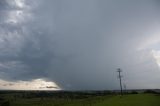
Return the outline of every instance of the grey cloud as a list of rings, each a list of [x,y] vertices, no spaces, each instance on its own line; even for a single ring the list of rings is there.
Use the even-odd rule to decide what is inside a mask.
[[[150,53],[151,48],[148,50],[138,50],[141,43],[151,36],[146,32],[150,30],[154,32],[154,27],[158,28],[159,15],[158,11],[159,11],[156,1],[131,1],[123,0],[122,2],[109,0],[80,0],[46,0],[48,1],[40,0],[41,1],[36,0],[32,5],[30,0],[28,0],[25,4],[31,8],[29,10],[21,9],[21,11],[28,12],[25,14],[30,14],[32,18],[27,18],[23,16],[26,22],[22,22],[17,24],[5,23],[5,18],[0,20],[0,63],[1,61],[0,70],[0,78],[8,80],[31,80],[37,78],[46,78],[55,82],[63,89],[116,89],[119,87],[117,77],[116,69],[120,67],[124,70],[124,82],[128,84],[132,88],[141,88],[146,87],[147,83],[158,88],[157,83],[153,85],[159,78],[159,68],[153,57]],[[5,4],[0,10],[2,17],[5,17],[10,11],[17,10],[16,8],[6,9],[7,3],[5,1],[0,3],[0,5]],[[144,80],[145,85],[143,86],[136,83],[139,80]],[[155,76],[151,76],[152,73]],[[151,79],[148,79],[149,75]]]

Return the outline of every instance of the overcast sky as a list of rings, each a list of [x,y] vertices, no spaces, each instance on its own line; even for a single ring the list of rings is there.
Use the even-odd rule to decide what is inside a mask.
[[[32,89],[35,83],[46,82],[46,88],[47,86],[47,82],[52,83],[49,88],[57,88],[67,90],[94,90],[115,89],[119,89],[119,83],[117,77],[118,73],[116,72],[117,68],[121,68],[123,71],[123,85],[125,84],[128,89],[151,88],[160,88],[160,11],[160,2],[157,0],[0,0],[0,84],[0,89],[4,89],[12,88],[16,89],[17,83],[28,87],[27,89]],[[24,82],[32,83],[34,84],[24,84]],[[41,84],[37,87],[42,88]]]

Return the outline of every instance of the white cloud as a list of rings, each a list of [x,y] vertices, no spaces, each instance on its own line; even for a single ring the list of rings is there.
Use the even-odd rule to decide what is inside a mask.
[[[1,79],[0,82],[0,88],[1,90],[5,89],[10,90],[60,90],[60,86],[59,88],[58,85],[56,83],[49,81],[48,81],[44,79],[34,79],[30,81],[18,81],[14,82],[10,81],[6,81]]]
[[[25,0],[15,0],[16,5],[21,8],[23,8],[25,5]]]
[[[26,0],[6,0],[9,5],[14,7],[17,8],[23,8],[27,5],[25,5]]]
[[[156,62],[160,68],[160,51],[154,50],[152,50],[153,57],[155,58]]]

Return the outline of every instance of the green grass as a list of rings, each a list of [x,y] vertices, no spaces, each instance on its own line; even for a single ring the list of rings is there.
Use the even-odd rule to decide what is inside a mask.
[[[80,103],[69,105],[65,105],[68,106],[160,106],[160,95],[148,94],[135,94],[137,95],[133,94],[135,95],[131,94],[133,95],[116,96],[112,96],[108,97],[109,96],[102,97],[96,100],[89,100],[91,101],[85,104]],[[85,102],[86,101],[82,102],[85,103]]]
[[[115,96],[111,98],[107,99],[103,102],[93,105],[94,106],[160,106],[160,95],[158,96],[159,95],[149,94],[138,94],[136,95],[126,95],[122,97],[120,96]]]
[[[129,94],[131,95],[127,95],[121,96],[115,95],[105,96],[93,97],[81,99],[67,99],[61,98],[63,99],[47,98],[42,98],[44,99],[39,98],[29,99],[25,99],[19,98],[15,100],[10,98],[8,98],[10,102],[11,106],[160,106],[160,95],[150,94]]]

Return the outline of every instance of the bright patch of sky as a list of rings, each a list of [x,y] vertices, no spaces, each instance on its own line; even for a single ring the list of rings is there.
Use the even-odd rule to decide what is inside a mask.
[[[60,87],[53,82],[45,80],[46,79],[34,79],[30,81],[18,81],[14,82],[10,81],[0,80],[0,90],[5,90],[3,89],[8,90],[60,90]]]

